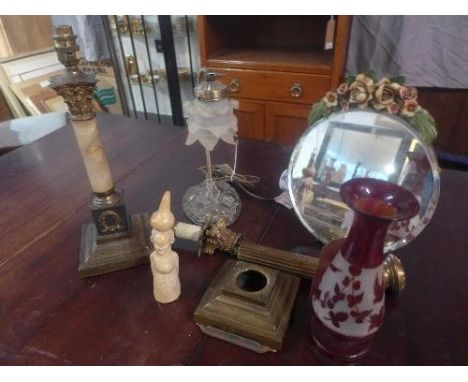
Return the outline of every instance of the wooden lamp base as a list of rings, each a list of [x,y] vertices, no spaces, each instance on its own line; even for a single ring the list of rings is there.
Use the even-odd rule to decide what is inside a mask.
[[[259,353],[264,353],[268,351],[277,351],[281,349],[283,339],[288,326],[290,316],[300,282],[299,277],[263,266],[246,262],[228,260],[218,272],[194,313],[194,319],[204,333]]]
[[[102,237],[98,236],[95,224],[93,223],[83,225],[81,235],[81,244],[79,262],[79,273],[81,278],[85,278],[98,275],[129,268],[137,265],[149,263],[150,242],[151,226],[150,227],[147,214],[131,215],[131,227],[127,234],[114,237]]]

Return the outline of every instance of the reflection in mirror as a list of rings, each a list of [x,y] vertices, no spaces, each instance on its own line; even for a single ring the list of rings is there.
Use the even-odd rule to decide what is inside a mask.
[[[343,203],[339,194],[339,188],[342,183],[354,178],[367,177],[391,181],[400,185],[414,193],[421,205],[420,214],[410,221],[395,223],[390,227],[386,242],[386,251],[394,250],[409,242],[420,233],[432,216],[439,196],[439,177],[437,161],[432,148],[424,144],[406,122],[398,118],[366,109],[334,113],[328,118],[317,122],[302,136],[293,153],[288,171],[288,185],[291,198],[295,210],[303,224],[320,240],[325,243],[345,236],[352,219],[352,211]]]

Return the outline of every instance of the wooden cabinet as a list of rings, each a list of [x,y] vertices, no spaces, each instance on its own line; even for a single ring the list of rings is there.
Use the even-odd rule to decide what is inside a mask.
[[[229,87],[231,97],[239,100],[241,106],[237,112],[239,120],[239,133],[240,137],[270,140],[293,145],[307,127],[307,115],[312,105],[338,84],[343,73],[345,60],[350,20],[350,16],[338,16],[335,31],[334,50],[323,50],[326,26],[330,16],[199,16],[198,28],[201,60],[202,66],[213,69],[224,75],[219,79]]]

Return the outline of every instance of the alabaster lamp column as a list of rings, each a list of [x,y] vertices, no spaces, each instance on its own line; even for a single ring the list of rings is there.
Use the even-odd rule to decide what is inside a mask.
[[[133,215],[129,222],[123,198],[123,194],[116,191],[106,153],[100,136],[92,100],[96,82],[94,75],[84,73],[77,68],[78,61],[77,54],[79,48],[76,42],[76,38],[70,26],[60,26],[55,29],[54,40],[55,47],[59,60],[66,67],[66,71],[63,75],[51,77],[50,85],[64,100],[68,107],[71,121],[92,191],[91,207],[94,223],[83,225],[82,232],[79,271],[81,277],[87,277],[122,269],[148,262],[149,237],[151,228],[145,215]]]
[[[72,119],[72,125],[81,153],[93,193],[99,194],[108,192],[114,188],[114,185],[107,157],[103,147],[95,117],[89,120],[78,121]]]

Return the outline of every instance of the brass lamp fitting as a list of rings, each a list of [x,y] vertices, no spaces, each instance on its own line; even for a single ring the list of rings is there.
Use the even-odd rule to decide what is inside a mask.
[[[227,227],[227,221],[222,217],[213,224],[208,224],[204,229],[204,233],[205,234],[201,235],[203,241],[201,243],[200,248],[202,252],[212,256],[216,250],[220,250],[226,252],[231,252],[235,251],[236,247],[242,240],[242,235],[235,233]]]
[[[54,45],[59,61],[66,67],[66,71],[63,75],[53,76],[50,80],[50,87],[54,89],[58,95],[62,96],[68,107],[72,120],[87,120],[92,119],[95,115],[94,107],[92,102],[93,98],[93,94],[97,81],[93,74],[87,74],[78,69],[78,58],[77,54],[79,47],[76,42],[76,37],[73,33],[71,26],[64,26],[55,27],[54,40]]]
[[[314,277],[319,261],[317,258],[243,241],[242,235],[238,234],[227,228],[226,223],[222,217],[218,221],[212,224],[207,224],[201,231],[199,242],[199,255],[203,253],[211,255],[218,251],[228,255],[235,259],[254,263],[285,271],[301,277],[311,279]],[[398,294],[404,289],[406,278],[404,269],[400,260],[394,254],[389,254],[384,262],[384,285],[386,289]],[[332,242],[331,245],[338,245]]]

